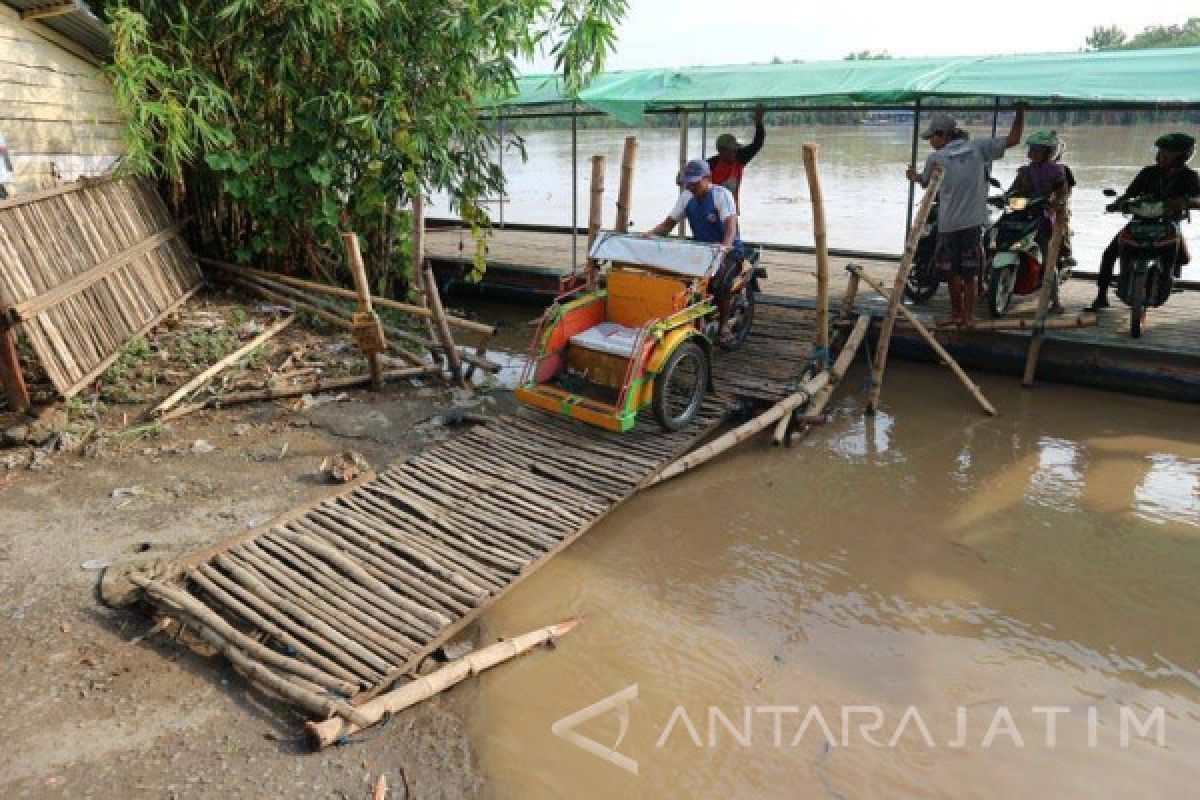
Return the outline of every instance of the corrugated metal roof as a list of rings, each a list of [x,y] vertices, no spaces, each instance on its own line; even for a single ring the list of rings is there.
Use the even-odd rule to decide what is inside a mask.
[[[42,18],[37,21],[72,41],[77,43],[102,59],[107,59],[111,54],[111,44],[107,27],[103,21],[90,10],[82,0],[74,0],[76,8],[68,12]],[[4,4],[19,12],[28,11],[59,4],[62,0],[3,0]]]

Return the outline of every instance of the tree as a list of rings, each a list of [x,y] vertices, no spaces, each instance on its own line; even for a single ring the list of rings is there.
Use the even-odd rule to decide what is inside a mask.
[[[1148,26],[1130,39],[1121,29],[1115,26],[1094,28],[1092,34],[1086,38],[1087,50],[1135,49],[1194,46],[1200,45],[1200,17],[1192,17],[1181,25],[1162,25]]]
[[[1182,47],[1200,45],[1200,17],[1192,17],[1182,25],[1148,26],[1125,45],[1126,48]]]
[[[195,219],[197,246],[221,257],[279,265],[331,278],[343,261],[337,233],[347,230],[359,232],[378,292],[391,291],[407,267],[408,216],[399,211],[416,192],[447,191],[465,221],[478,233],[480,264],[487,217],[480,199],[503,190],[503,175],[492,159],[496,133],[479,119],[479,109],[515,90],[515,60],[549,51],[568,89],[578,89],[602,68],[628,0],[110,0],[104,11],[113,33],[114,61],[109,71],[126,118],[126,170],[162,179],[178,212]]]
[[[1126,35],[1122,29],[1115,26],[1097,26],[1093,28],[1092,34],[1086,38],[1086,48],[1090,50],[1106,50],[1120,48],[1126,39]]]
[[[878,51],[863,50],[861,51],[853,52],[845,56],[844,60],[852,61],[861,60],[889,60],[893,58],[886,50]]]

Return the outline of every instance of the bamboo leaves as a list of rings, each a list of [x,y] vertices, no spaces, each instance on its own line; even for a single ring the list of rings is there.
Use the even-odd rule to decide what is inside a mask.
[[[479,200],[503,190],[503,176],[493,159],[499,143],[495,132],[476,117],[481,98],[502,96],[513,88],[517,60],[549,49],[569,81],[578,85],[601,68],[627,0],[225,0],[109,0],[105,11],[114,35],[115,59],[109,71],[127,116],[127,169],[164,178],[180,189],[176,198],[199,223],[202,240],[215,243],[221,255],[268,263],[306,264],[311,272],[328,279],[341,267],[338,230],[350,228],[361,232],[373,285],[390,292],[404,279],[407,219],[401,210],[415,192],[443,191],[480,237],[489,222]]]

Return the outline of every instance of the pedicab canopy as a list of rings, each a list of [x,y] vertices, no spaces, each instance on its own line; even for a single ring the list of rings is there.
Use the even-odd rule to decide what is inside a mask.
[[[717,245],[686,239],[661,237],[651,238],[636,234],[619,233],[611,231],[600,231],[589,254],[592,259],[645,266],[683,276],[702,277],[714,270],[724,253]]]
[[[901,105],[928,98],[959,99],[1000,97],[1021,100],[1087,105],[1200,106],[1200,47],[1177,48],[996,56],[837,61],[641,70],[601,74],[574,98],[563,93],[560,80],[554,75],[525,76],[519,80],[516,94],[502,101],[504,107],[554,105],[575,102],[606,113],[627,124],[639,124],[647,111],[702,108],[703,104],[726,104],[758,102],[821,105]]]

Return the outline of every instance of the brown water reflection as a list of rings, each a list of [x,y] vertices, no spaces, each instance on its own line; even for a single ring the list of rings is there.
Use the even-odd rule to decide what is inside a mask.
[[[463,691],[473,692],[472,728],[482,763],[497,797],[603,797],[1142,796],[1191,792],[1200,772],[1200,647],[1195,636],[1200,587],[1200,420],[1191,407],[1055,387],[1022,392],[1011,379],[986,379],[983,386],[1004,415],[982,421],[944,371],[898,363],[889,368],[884,413],[870,420],[847,412],[792,451],[748,451],[637,497],[490,611],[483,620],[484,638],[531,628],[576,612],[588,621],[552,654],[540,653],[490,673]],[[639,763],[636,777],[550,733],[554,721],[636,683],[638,690],[619,751]],[[935,745],[910,723],[893,747],[872,747],[851,727],[847,746],[828,746],[814,725],[790,747],[803,715],[814,704],[840,740],[842,706],[877,706],[884,722],[874,736],[886,744],[909,706],[915,706]],[[1137,734],[1120,746],[1121,706],[1143,719],[1162,706],[1165,743]],[[744,746],[717,720],[714,746],[708,746],[708,708],[713,705],[739,728],[746,705],[752,709],[750,746]],[[619,737],[618,717],[610,713],[580,725],[578,731],[608,746]],[[1001,733],[981,746],[1001,704],[1009,709],[1023,747]],[[679,723],[657,747],[677,706],[697,725],[700,747]],[[1057,707],[1056,747],[1046,747],[1046,713],[1034,707]],[[967,742],[954,748],[961,712]],[[763,712],[769,706],[795,706],[800,713]],[[774,746],[774,721],[779,720],[782,746]],[[871,716],[851,711],[852,725]]]

